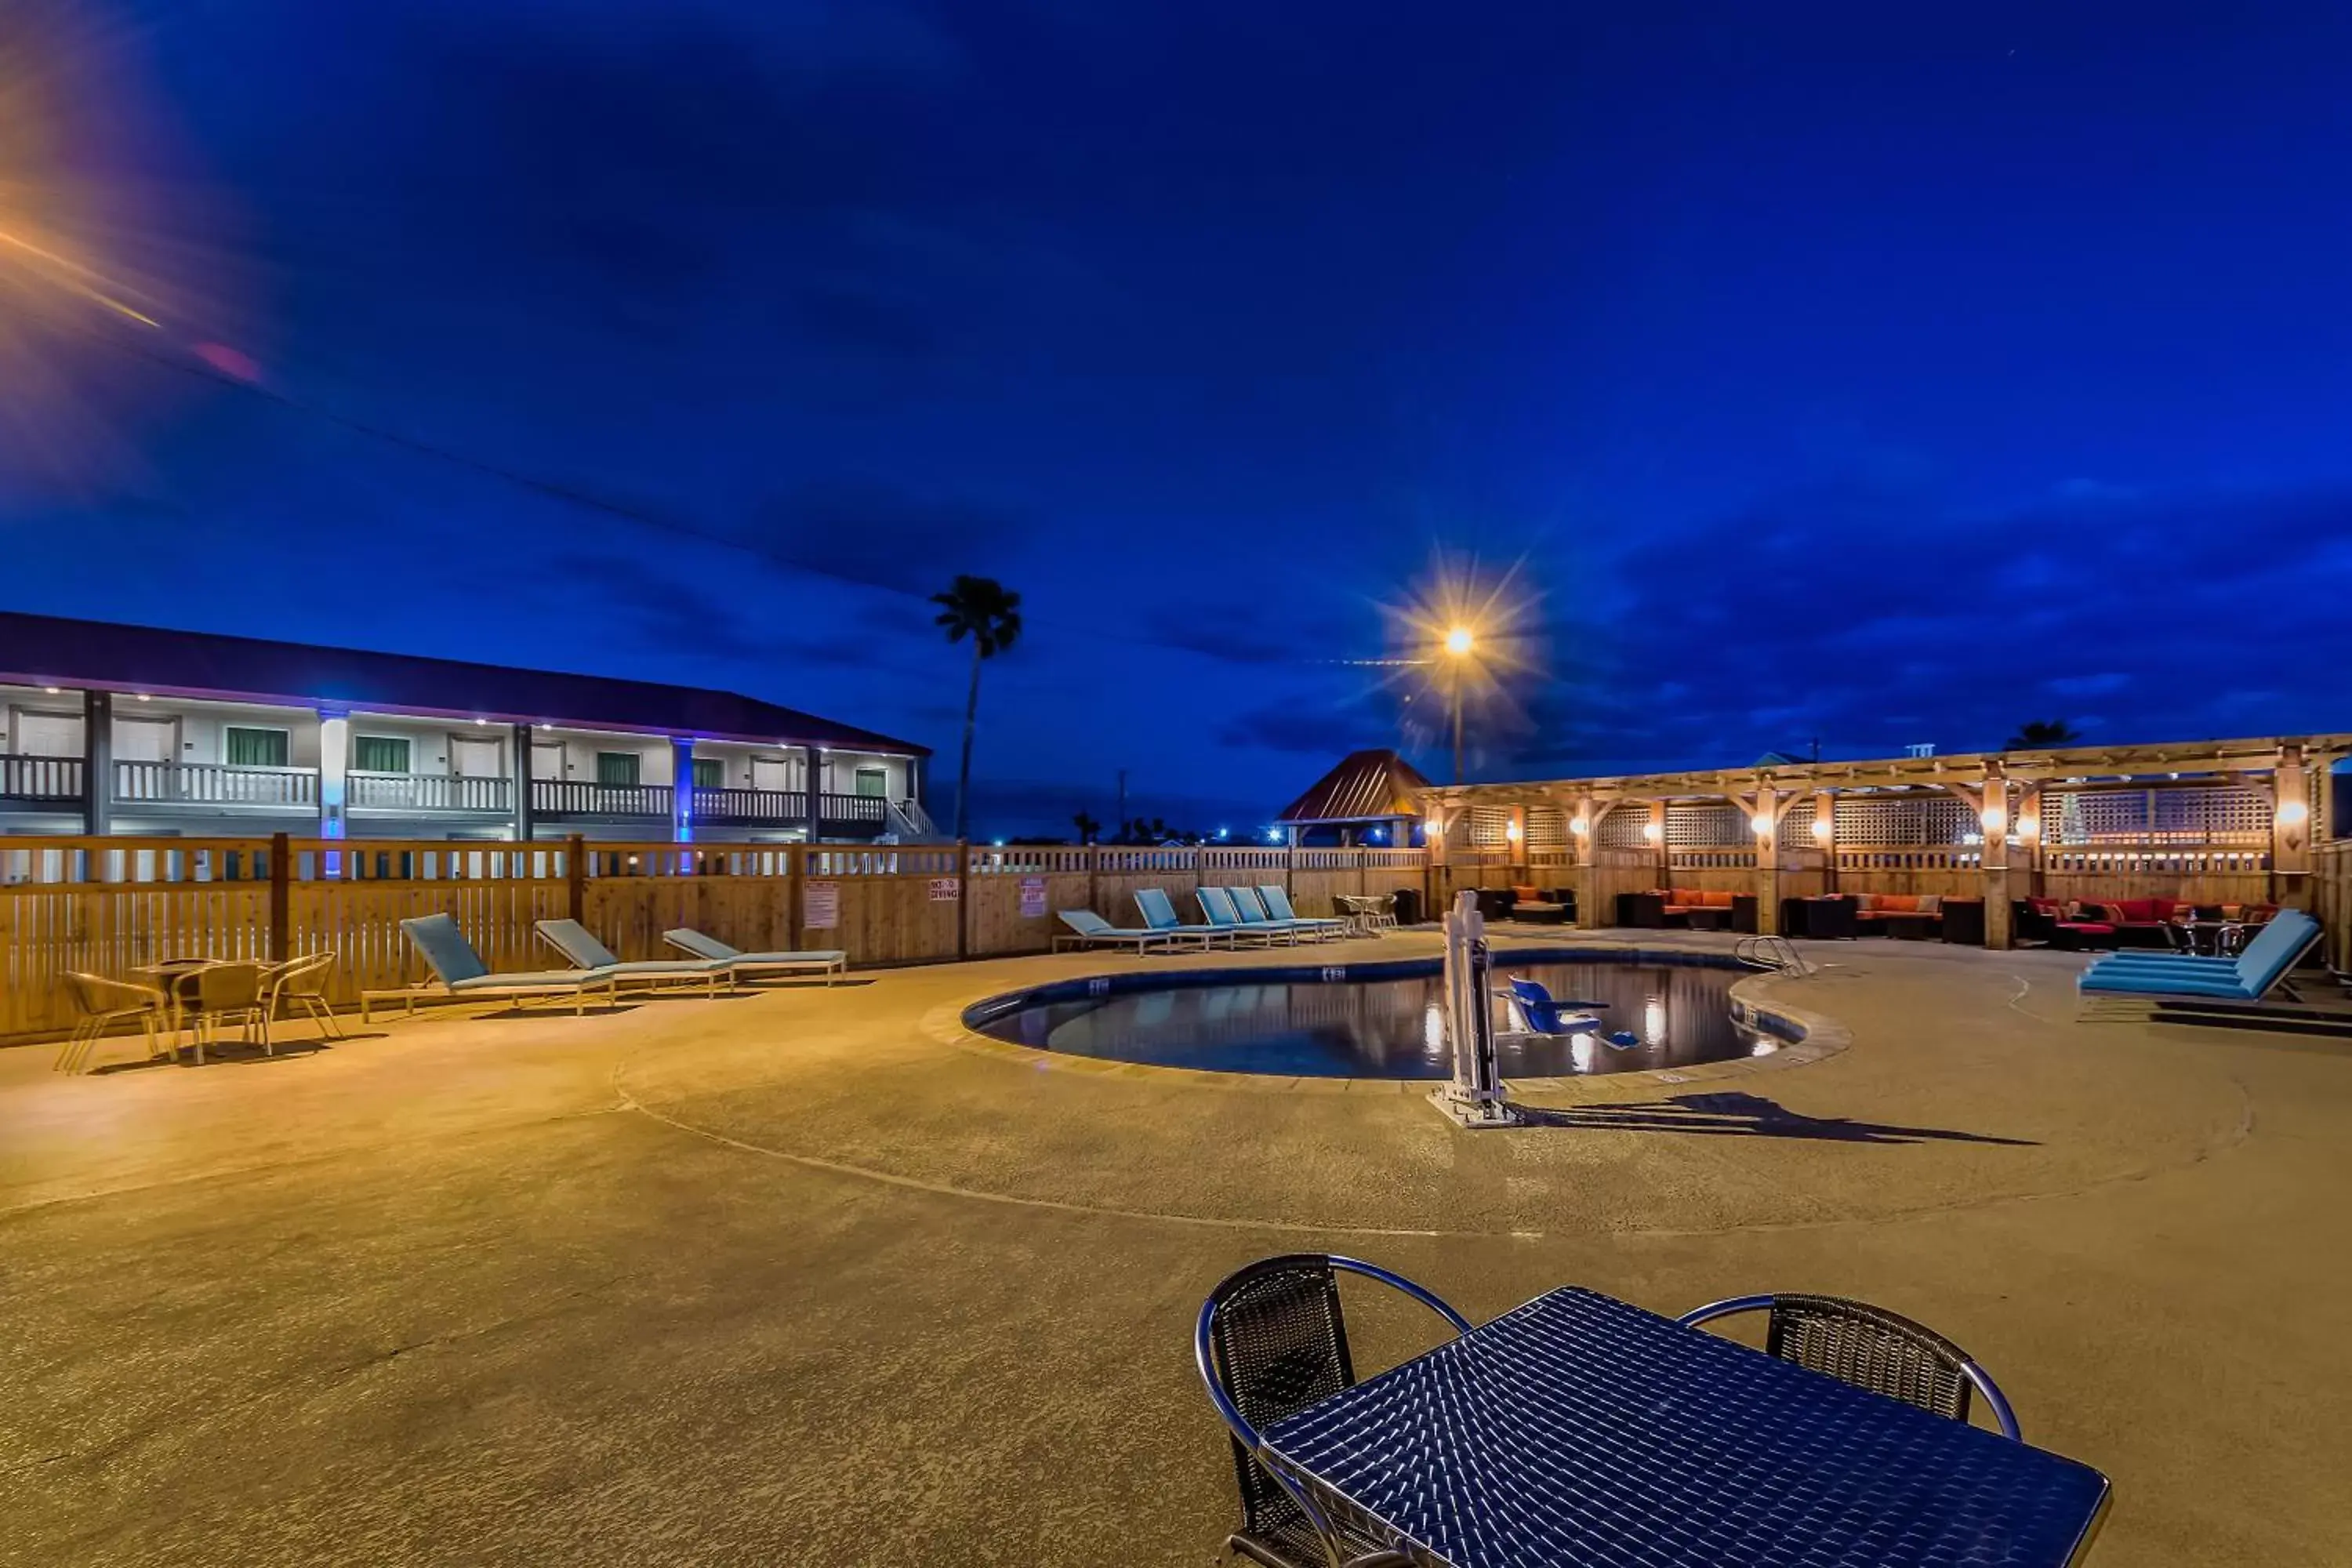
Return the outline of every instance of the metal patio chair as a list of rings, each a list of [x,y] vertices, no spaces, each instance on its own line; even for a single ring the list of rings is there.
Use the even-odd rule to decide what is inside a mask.
[[[1426,1289],[1384,1268],[1347,1257],[1295,1253],[1262,1259],[1228,1277],[1213,1289],[1200,1311],[1195,1332],[1196,1363],[1213,1403],[1230,1431],[1244,1521],[1228,1540],[1228,1549],[1266,1568],[1371,1568],[1410,1562],[1406,1556],[1333,1521],[1303,1488],[1261,1459],[1259,1430],[1356,1383],[1338,1287],[1338,1273],[1353,1273],[1384,1283],[1432,1309],[1458,1335],[1472,1327],[1459,1313]]]
[[[1772,1356],[1955,1420],[1968,1421],[1972,1392],[1981,1394],[2004,1436],[2022,1441],[2011,1405],[1990,1375],[1960,1347],[1921,1324],[1890,1311],[1855,1300],[1819,1295],[1771,1294],[1734,1298],[1702,1306],[1677,1320],[1691,1327],[1729,1316],[1756,1311],[1769,1313],[1765,1352]]]
[[[262,1027],[266,1040],[271,1025],[286,1008],[310,1017],[318,1026],[320,1038],[347,1039],[322,990],[326,971],[332,966],[335,955],[331,950],[300,955],[266,969],[263,979]]]
[[[116,1023],[136,1017],[140,1022],[151,1058],[161,1054],[161,1027],[167,998],[152,988],[85,973],[72,972],[63,975],[64,984],[79,1016],[53,1062],[53,1069],[74,1073],[86,1071],[99,1038]]]

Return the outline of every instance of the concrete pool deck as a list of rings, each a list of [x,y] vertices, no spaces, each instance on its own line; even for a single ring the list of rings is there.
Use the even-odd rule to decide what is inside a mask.
[[[2352,1559],[2352,1387],[2345,1365],[2343,1197],[2352,1167],[2352,1045],[2284,1036],[2072,1022],[2074,958],[1881,942],[1808,945],[1829,967],[1771,994],[1850,1029],[1852,1047],[1820,1061],[1715,1079],[1601,1078],[1526,1096],[1546,1125],[1473,1135],[1450,1129],[1407,1083],[1297,1087],[1033,1054],[962,1037],[953,1020],[970,1001],[1050,978],[1188,963],[1079,954],[870,973],[850,985],[650,1002],[596,1016],[418,1016],[317,1053],[60,1079],[47,1047],[0,1051],[0,1258],[10,1310],[0,1349],[0,1562],[1213,1563],[1234,1512],[1228,1456],[1189,1363],[1190,1322],[1208,1285],[1249,1258],[1301,1247],[1350,1251],[1402,1269],[1482,1320],[1559,1283],[1580,1282],[1662,1311],[1774,1287],[1853,1294],[1916,1316],[1969,1346],[2004,1384],[2032,1440],[2105,1469],[2117,1497],[2094,1564],[2315,1564]],[[1362,1366],[1386,1366],[1428,1342],[1412,1312],[1366,1297],[1353,1323]],[[1430,935],[1312,949],[1319,963],[1436,950]],[[1217,965],[1297,963],[1279,952],[1215,956]]]

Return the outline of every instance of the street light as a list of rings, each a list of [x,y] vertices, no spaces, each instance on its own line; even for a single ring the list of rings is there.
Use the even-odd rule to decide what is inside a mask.
[[[1453,662],[1454,784],[1461,784],[1464,775],[1464,702],[1467,659],[1474,648],[1475,638],[1467,626],[1455,626],[1445,634],[1444,647]]]

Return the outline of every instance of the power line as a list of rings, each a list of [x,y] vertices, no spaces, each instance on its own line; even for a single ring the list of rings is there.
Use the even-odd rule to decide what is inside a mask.
[[[408,452],[615,520],[743,553],[784,570],[821,577],[928,604],[930,596],[917,590],[792,557],[781,552],[637,505],[618,501],[349,416],[222,373],[212,367],[156,352],[113,335],[91,334],[97,341],[128,355],[189,378],[207,382]],[[1266,661],[1237,658],[1207,647],[1139,636],[1088,625],[1046,618],[1040,624],[1107,641],[1210,658],[1222,663],[1256,665]],[[1299,664],[1336,662],[1325,660],[1297,660]]]

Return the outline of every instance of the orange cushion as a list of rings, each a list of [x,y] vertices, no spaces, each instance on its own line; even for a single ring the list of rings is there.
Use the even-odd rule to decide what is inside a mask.
[[[1711,890],[1702,894],[1705,907],[1727,909],[1731,907],[1734,895],[1727,890],[1720,891]]]
[[[1523,902],[1537,902],[1543,901],[1539,891],[1536,887],[1528,886],[1514,885],[1510,889],[1516,900]]]

